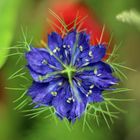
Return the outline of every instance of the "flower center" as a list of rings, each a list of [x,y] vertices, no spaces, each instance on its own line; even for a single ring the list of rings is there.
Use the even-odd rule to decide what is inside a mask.
[[[66,66],[66,67],[62,72],[62,76],[63,76],[69,79],[70,78],[71,80],[74,75],[76,71],[75,67],[71,66]]]

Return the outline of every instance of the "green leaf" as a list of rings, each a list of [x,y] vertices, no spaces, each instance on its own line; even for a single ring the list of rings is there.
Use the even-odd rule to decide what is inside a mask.
[[[16,17],[18,13],[18,8],[20,0],[0,0],[0,19],[1,17],[0,26],[0,68],[1,68],[6,60],[9,50],[10,45],[13,37],[14,32],[14,28],[16,24]]]

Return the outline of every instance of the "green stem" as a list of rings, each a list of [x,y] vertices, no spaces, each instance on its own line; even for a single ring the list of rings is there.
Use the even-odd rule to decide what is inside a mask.
[[[78,72],[81,72],[86,71],[95,70],[97,68],[95,67],[86,67],[78,69],[77,73]]]
[[[49,78],[49,77],[54,75],[61,74],[63,72],[61,71],[57,71],[55,72],[54,72],[47,74],[44,76],[39,76],[39,80],[43,81],[44,80],[47,78]]]

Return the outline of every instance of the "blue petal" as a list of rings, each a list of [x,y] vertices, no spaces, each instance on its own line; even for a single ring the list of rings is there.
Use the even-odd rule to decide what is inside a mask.
[[[92,62],[96,62],[101,61],[104,56],[105,56],[106,50],[106,49],[104,45],[98,45],[96,46],[90,47],[90,49],[92,52],[93,58]]]
[[[95,76],[94,78],[94,82],[97,87],[101,89],[107,89],[112,86],[118,83],[119,81],[119,80],[110,74],[105,72],[103,73],[99,76]]]
[[[30,51],[26,53],[26,57],[28,64],[32,69],[33,70],[38,73],[43,74],[48,74],[46,73],[51,72],[55,70],[56,69],[62,69],[62,67],[60,63],[52,56],[50,56],[50,54],[45,50],[47,49],[41,48],[31,48],[31,50]],[[50,60],[53,59],[53,61]]]
[[[55,97],[52,104],[53,104],[54,108],[55,106],[56,113],[61,119],[66,118],[70,121],[74,122],[77,119],[75,118],[80,118],[82,114],[85,110],[86,105],[85,102],[80,101],[82,102],[80,102],[77,100],[76,99],[73,95],[71,91],[70,85],[68,84],[64,86],[63,87],[59,93],[59,96]],[[69,99],[71,98],[72,96],[74,100],[70,100]],[[69,102],[67,101],[69,100]]]
[[[75,43],[76,39],[76,31],[75,30],[70,32],[64,37],[63,41],[63,45],[67,45],[65,46],[70,45],[70,47],[73,47]]]
[[[55,97],[52,103],[52,104],[54,107],[56,111],[56,113],[59,117],[63,119],[65,116],[67,118],[68,117],[68,113],[70,109],[71,111],[72,103],[68,103],[67,101],[68,97],[71,97],[71,94],[70,89],[68,84],[65,84],[61,90],[59,91],[59,95]]]
[[[90,48],[89,47],[89,43],[90,37],[87,33],[86,35],[86,32],[81,32],[79,33],[78,46],[82,46],[83,48],[84,49]]]
[[[48,36],[48,45],[49,47],[52,51],[57,47],[61,48],[62,46],[62,39],[60,35],[55,32],[53,32],[49,35]]]
[[[102,102],[103,101],[102,90],[98,89],[100,88],[94,87],[92,90],[92,95],[91,93],[88,97],[88,102],[92,102],[90,103],[95,102]]]
[[[112,74],[112,70],[109,66],[109,65],[102,62],[97,62],[99,63],[95,63],[93,66],[89,66],[88,69],[78,73],[76,76],[77,77],[83,81],[90,84],[90,85],[94,84],[97,87],[101,89],[107,89],[113,85],[118,83],[118,79],[115,78]]]
[[[85,110],[86,106],[87,105],[82,102],[75,101],[73,104],[72,109],[71,108],[70,113],[68,119],[70,121],[75,122],[76,119],[81,117]]]
[[[66,59],[67,59],[64,54],[63,41],[60,35],[55,32],[53,32],[49,35],[48,36],[48,45],[50,49],[52,52],[53,53],[62,61],[63,61],[64,65],[66,63]],[[53,59],[52,62],[54,62]],[[52,57],[51,58],[52,60]]]
[[[34,82],[33,82],[32,86],[29,88],[28,93],[28,94],[32,99],[34,103],[41,104],[41,105],[44,104],[50,105],[52,101],[53,97],[53,95],[47,92],[48,83],[42,83],[44,84],[40,83],[42,84]]]
[[[51,103],[54,97],[57,96],[58,90],[62,87],[58,84],[61,82],[63,82],[63,79],[61,78],[57,78],[59,79],[53,80],[49,83],[41,83],[33,82],[32,86],[30,87],[28,91],[28,95],[32,98],[33,102],[36,103],[47,105],[51,105]],[[55,93],[57,94],[54,94]]]
[[[81,95],[83,95],[84,99],[83,97],[83,101],[86,101],[87,99],[87,102],[101,102],[103,100],[102,93],[103,90],[100,89],[96,87],[93,83],[93,82],[87,80],[89,79],[84,79],[79,86],[77,85],[79,90],[81,91]],[[78,81],[77,82],[78,84]]]
[[[63,60],[66,64],[70,64],[73,53],[74,46],[76,41],[76,31],[75,30],[70,32],[64,37],[63,42],[63,53],[64,59]]]
[[[81,79],[86,81],[90,83],[92,83],[98,87],[98,88],[103,89],[107,89],[113,85],[114,85],[118,83],[118,79],[117,79],[110,74],[108,73],[104,73],[106,72],[99,74],[95,75],[94,72],[92,75],[91,73],[93,72],[89,73],[89,75],[86,74],[86,76],[84,72],[84,74],[80,76]]]
[[[84,32],[80,32],[78,38],[78,45],[74,54],[72,55],[74,56],[72,64],[76,66],[80,65],[81,63],[82,62],[78,60],[81,58],[82,58],[82,54],[86,53],[86,51],[87,53],[90,47],[89,44],[89,35],[88,35]]]
[[[51,75],[51,71],[50,74],[48,70],[48,74],[44,74],[44,75],[36,72],[33,70],[32,69],[30,66],[27,66],[30,72],[30,74],[35,82],[42,83],[44,83],[49,82],[58,78],[61,77],[59,74]],[[49,75],[51,76],[48,76]]]
[[[89,47],[89,49],[83,50],[80,54],[78,59],[76,59],[80,61],[77,61],[76,65],[77,67],[81,67],[89,65],[89,64],[101,61],[103,57],[104,57],[106,52],[106,48],[102,45],[98,45],[98,46]]]
[[[99,62],[91,63],[85,67],[86,68],[86,67],[97,68],[99,74],[100,73],[104,71],[106,71],[106,72],[111,73],[113,72],[113,70],[110,65],[104,62],[100,61]],[[84,67],[83,68],[84,68]]]

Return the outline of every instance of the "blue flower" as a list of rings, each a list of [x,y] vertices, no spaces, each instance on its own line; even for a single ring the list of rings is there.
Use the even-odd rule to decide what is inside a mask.
[[[103,98],[102,92],[105,90],[110,90],[112,85],[118,84],[118,79],[112,75],[113,71],[111,67],[106,63],[102,61],[106,53],[106,47],[102,44],[95,46],[90,46],[89,39],[89,35],[84,32],[77,33],[75,30],[66,35],[63,39],[58,33],[54,32],[48,35],[48,46],[45,48],[37,48],[31,47],[29,52],[27,52],[25,56],[27,60],[27,66],[33,79],[32,85],[28,91],[28,96],[32,97],[32,102],[40,106],[53,106],[56,112],[57,116],[62,119],[67,118],[68,120],[73,122],[83,114],[86,108],[89,103],[102,102]]]

